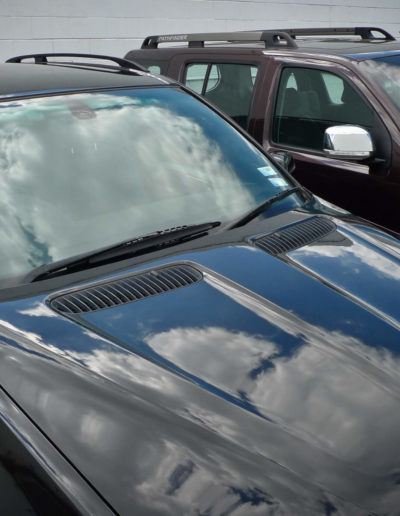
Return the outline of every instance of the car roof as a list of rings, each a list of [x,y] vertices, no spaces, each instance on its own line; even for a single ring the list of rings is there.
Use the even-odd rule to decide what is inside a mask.
[[[364,54],[372,54],[376,52],[383,53],[391,53],[394,51],[400,52],[400,41],[376,41],[372,40],[368,42],[361,40],[352,39],[320,38],[316,39],[306,38],[296,38],[296,42],[298,47],[297,52],[317,53],[330,54],[344,56],[349,56],[362,59]]]
[[[86,68],[78,65],[11,63],[1,63],[0,68],[0,97],[53,92],[63,92],[77,90],[131,87],[149,87],[172,83],[165,78],[161,78],[139,70],[131,71],[113,68],[106,69],[98,68]]]
[[[140,50],[133,50],[126,55],[139,55],[143,58],[146,54],[150,59],[153,54],[152,50],[157,49],[157,55],[161,52],[166,57],[178,53],[202,54],[206,52],[212,54],[220,52],[242,55],[246,54],[259,55],[271,52],[277,52],[294,55],[305,53],[343,56],[353,59],[360,60],[369,58],[378,52],[382,55],[400,53],[400,40],[397,40],[385,30],[374,27],[348,27],[344,28],[307,28],[228,32],[224,33],[184,34],[157,36],[148,36],[144,41]],[[180,43],[180,46],[157,48],[161,43]]]

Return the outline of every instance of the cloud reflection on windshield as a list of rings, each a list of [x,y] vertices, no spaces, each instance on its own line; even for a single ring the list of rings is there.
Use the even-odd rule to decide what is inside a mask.
[[[216,142],[208,138],[198,123],[192,118],[177,115],[167,108],[153,103],[145,106],[125,105],[119,95],[115,101],[119,109],[99,109],[94,118],[83,118],[72,115],[63,97],[56,101],[62,106],[57,112],[48,108],[33,109],[37,100],[20,101],[19,106],[5,107],[0,112],[0,186],[2,193],[0,208],[0,258],[3,269],[0,273],[14,275],[46,262],[57,260],[155,230],[179,225],[230,218],[247,210],[255,200],[239,179],[237,173]],[[25,110],[27,116],[14,119],[6,116],[8,109]],[[97,93],[95,102],[103,104],[108,96]],[[76,95],[76,101],[88,100],[86,95]]]

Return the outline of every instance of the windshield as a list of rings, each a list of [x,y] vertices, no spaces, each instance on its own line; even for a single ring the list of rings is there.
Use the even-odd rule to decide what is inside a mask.
[[[387,54],[372,59],[368,59],[360,63],[361,70],[372,79],[374,83],[378,85],[383,90],[399,110],[400,108],[400,54]]]
[[[223,222],[231,220],[281,191],[291,187],[263,155],[233,128],[200,102],[184,92],[169,88],[152,88],[55,96],[44,98],[14,100],[0,104],[0,182],[1,192],[0,215],[0,279],[22,276],[35,267],[90,251],[161,229],[216,220]]]

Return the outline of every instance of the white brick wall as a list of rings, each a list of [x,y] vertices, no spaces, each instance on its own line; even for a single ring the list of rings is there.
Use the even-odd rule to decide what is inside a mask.
[[[0,0],[0,61],[17,54],[40,52],[92,52],[123,56],[129,49],[138,47],[145,36],[151,34],[175,33],[311,26],[333,26],[378,25],[398,37],[400,28],[400,0],[288,0],[284,1],[246,0]]]

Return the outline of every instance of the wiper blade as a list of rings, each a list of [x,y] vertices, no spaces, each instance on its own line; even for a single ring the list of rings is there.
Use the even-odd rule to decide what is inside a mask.
[[[276,195],[264,201],[260,204],[225,227],[228,230],[243,226],[268,209],[272,205],[277,202],[294,193],[299,192],[304,192],[304,188],[300,186],[294,187],[280,192]]]
[[[128,257],[153,251],[163,247],[168,247],[205,235],[211,229],[220,225],[220,221],[216,221],[193,225],[186,225],[157,231],[93,251],[69,258],[47,264],[42,265],[34,269],[30,272],[22,279],[22,283],[26,283],[33,282],[95,266],[101,264],[107,263]]]

